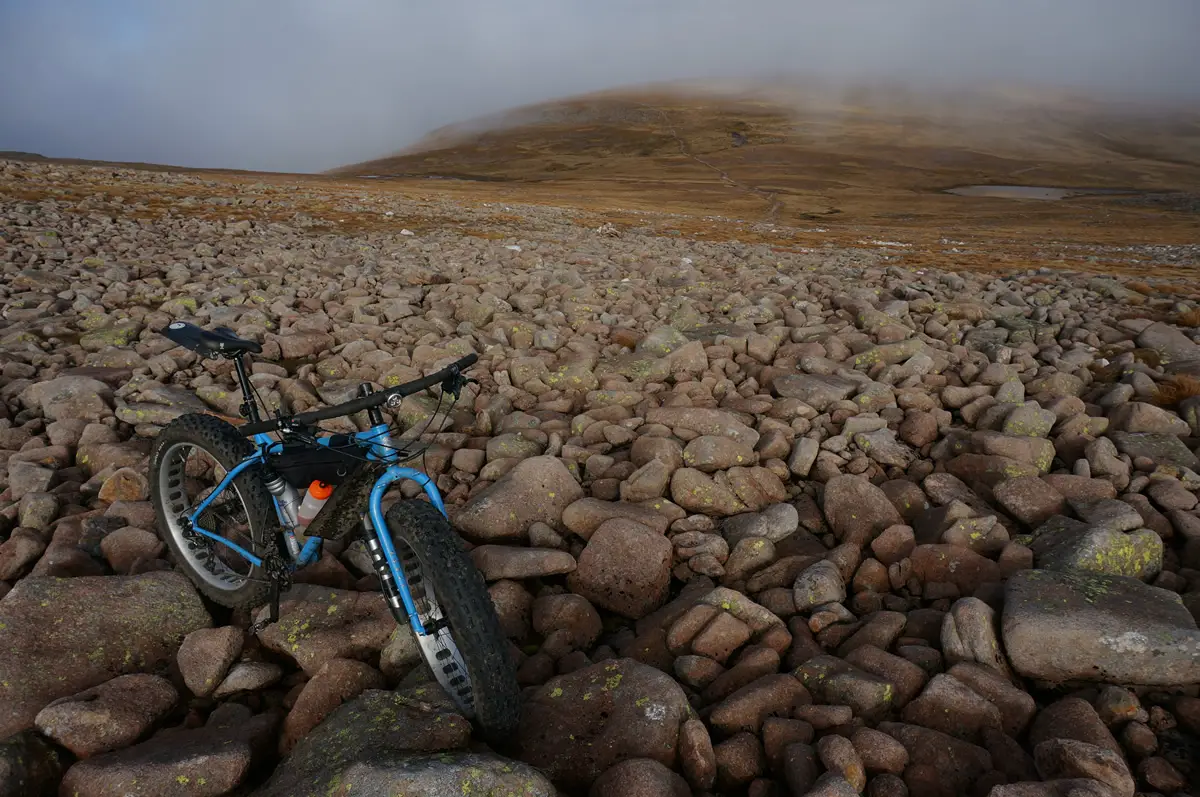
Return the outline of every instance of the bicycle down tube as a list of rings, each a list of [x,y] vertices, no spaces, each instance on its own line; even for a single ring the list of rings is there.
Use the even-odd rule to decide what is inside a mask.
[[[432,504],[444,517],[448,517],[444,502],[434,480],[425,473],[408,467],[392,464],[377,479],[371,491],[364,525],[380,546],[407,616],[415,633],[422,636],[427,633],[420,619],[392,539],[383,516],[382,499],[388,488],[399,481],[412,480],[421,486]],[[252,438],[258,445],[258,450],[229,471],[217,486],[187,518],[195,531],[230,548],[255,566],[262,566],[263,560],[241,546],[199,525],[199,516],[241,473],[254,464],[264,462],[266,456],[282,450],[283,442],[272,439],[267,433],[257,433]],[[364,449],[369,460],[389,462],[399,458],[399,451],[378,439],[389,437],[389,427],[384,423],[350,436]],[[315,561],[322,539],[318,537],[308,537],[293,564],[294,568],[302,568]],[[272,503],[282,525],[283,514],[277,498],[272,495]],[[328,447],[330,438],[320,438],[315,442]]]

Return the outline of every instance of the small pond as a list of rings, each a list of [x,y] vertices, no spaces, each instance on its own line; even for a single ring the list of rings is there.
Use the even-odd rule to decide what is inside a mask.
[[[946,189],[946,193],[954,194],[958,196],[1042,200],[1059,200],[1071,197],[1091,195],[1109,195],[1139,193],[1135,190],[1125,189],[1077,188],[1034,186],[996,185],[971,185]]]

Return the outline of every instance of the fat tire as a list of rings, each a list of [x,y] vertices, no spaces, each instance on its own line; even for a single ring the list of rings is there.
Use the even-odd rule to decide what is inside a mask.
[[[423,579],[431,586],[467,669],[474,695],[476,727],[484,739],[494,745],[505,746],[511,743],[521,717],[520,692],[507,638],[503,631],[482,575],[462,547],[456,534],[444,516],[431,504],[418,500],[400,500],[387,511],[385,519],[394,540],[403,541],[411,548],[421,566]]]
[[[233,425],[212,415],[193,413],[177,417],[158,434],[152,447],[149,471],[150,492],[157,519],[158,533],[170,550],[174,559],[199,592],[216,604],[233,609],[252,609],[267,602],[270,587],[264,567],[252,566],[246,582],[235,590],[222,590],[212,585],[196,572],[179,547],[174,535],[168,527],[165,500],[161,493],[160,476],[165,452],[177,443],[186,443],[208,452],[227,472],[255,451],[251,441],[239,434]],[[269,493],[261,480],[258,467],[252,466],[239,475],[227,489],[236,489],[245,507],[254,553],[262,557],[269,550],[272,531],[277,524]]]

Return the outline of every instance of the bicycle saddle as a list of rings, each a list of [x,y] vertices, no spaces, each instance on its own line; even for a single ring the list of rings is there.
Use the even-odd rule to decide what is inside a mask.
[[[263,347],[255,341],[238,338],[232,330],[226,327],[218,327],[211,330],[206,330],[186,322],[173,322],[159,332],[177,344],[195,352],[204,357],[234,357],[244,352],[261,353]]]

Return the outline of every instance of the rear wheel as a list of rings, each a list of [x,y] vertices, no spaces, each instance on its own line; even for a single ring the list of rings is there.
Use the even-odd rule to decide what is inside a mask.
[[[498,743],[511,740],[520,719],[519,689],[509,646],[481,574],[458,542],[457,536],[443,515],[432,504],[415,500],[399,501],[388,510],[385,518],[420,619],[427,633],[416,637],[424,655],[437,680],[463,714],[473,722],[487,741]]]
[[[150,461],[150,488],[160,533],[175,559],[199,591],[218,605],[231,608],[252,608],[266,602],[269,590],[266,573],[234,550],[194,530],[185,518],[218,486],[227,473],[254,451],[253,445],[230,424],[211,415],[191,414],[177,418],[163,429],[155,440]],[[258,475],[257,466],[251,466],[230,483],[198,518],[198,526],[225,538],[261,558],[266,554],[274,516],[270,496]]]

